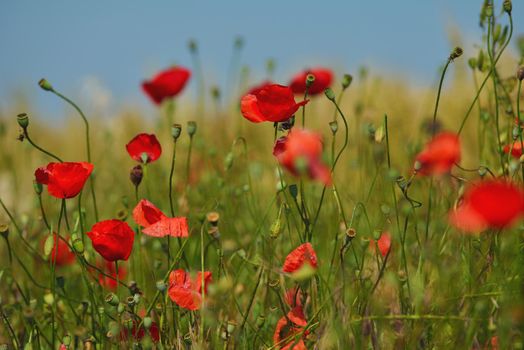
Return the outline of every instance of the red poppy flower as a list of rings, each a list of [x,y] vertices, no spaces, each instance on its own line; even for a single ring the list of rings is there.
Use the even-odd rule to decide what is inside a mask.
[[[277,323],[273,337],[274,344],[277,349],[286,350],[307,350],[303,339],[308,333],[308,331],[303,331],[307,323],[301,307],[296,307],[287,314],[287,318],[283,316]],[[297,337],[301,337],[298,340]]]
[[[200,308],[202,301],[202,276],[201,272],[198,272],[195,280],[192,280],[190,274],[181,269],[170,272],[168,293],[171,300],[181,307],[190,310],[196,310]],[[212,272],[206,271],[204,273],[204,285],[206,293],[208,284],[212,281]]]
[[[147,158],[146,163],[152,162],[158,159],[162,153],[162,149],[160,144],[155,135],[151,134],[141,133],[134,137],[126,146],[127,151],[130,156],[135,160],[139,162],[143,162],[142,154],[146,154]]]
[[[284,298],[287,304],[292,308],[296,307],[297,306],[302,306],[302,292],[300,288],[292,288],[288,290],[287,290],[285,294],[285,298]]]
[[[161,104],[164,99],[174,97],[182,91],[190,77],[192,73],[188,69],[178,66],[163,71],[154,76],[151,81],[146,81],[142,83],[142,89],[151,99],[156,105]]]
[[[66,242],[59,238],[55,232],[53,238],[53,247],[50,254],[50,260],[54,262],[56,266],[62,266],[69,265],[75,261],[75,253],[70,250]],[[42,247],[44,247],[47,238],[42,239]]]
[[[308,242],[301,245],[294,250],[286,257],[283,267],[283,272],[290,273],[294,272],[298,270],[306,263],[307,263],[312,267],[316,269],[317,267],[317,257],[315,252],[311,244]]]
[[[117,290],[117,284],[116,277],[117,277],[115,264],[112,262],[104,260],[104,262],[98,266],[103,272],[109,276],[103,275],[105,274],[100,273],[98,277],[99,283],[100,285],[105,287],[110,290]],[[118,269],[118,280],[122,281],[126,278],[127,274],[127,270],[124,264],[119,264]]]
[[[88,237],[91,239],[94,249],[105,259],[109,261],[124,260],[128,259],[132,251],[134,239],[134,233],[127,223],[119,220],[114,219],[99,222],[93,225],[91,231],[87,233]]]
[[[266,80],[261,83],[255,86],[251,87],[249,91],[245,94],[247,95],[250,94],[254,94],[258,92],[260,90],[266,87],[274,84],[273,82],[269,80]]]
[[[133,210],[133,217],[136,223],[141,226],[145,227],[142,231],[144,234],[155,237],[163,237],[169,235],[175,237],[188,237],[189,233],[188,225],[186,217],[179,217],[169,218],[159,209],[150,202],[144,199],[142,199]]]
[[[440,175],[449,172],[455,163],[459,162],[461,158],[460,143],[458,135],[450,132],[442,132],[435,136],[426,146],[423,151],[418,154],[416,158],[418,165],[417,172],[422,175]]]
[[[523,153],[522,148],[522,142],[519,140],[518,140],[513,143],[513,146],[510,145],[506,145],[503,150],[505,154],[508,154],[511,150],[511,154],[514,158],[518,158],[517,159],[521,157]]]
[[[273,154],[282,166],[295,175],[299,175],[300,173],[305,171],[310,178],[317,180],[323,183],[327,186],[332,183],[331,172],[329,168],[321,160],[323,147],[322,143],[321,136],[311,131],[298,129],[294,128],[288,135],[277,140],[274,146]]]
[[[281,122],[286,120],[293,116],[300,106],[304,105],[309,101],[306,100],[296,103],[292,91],[289,87],[276,84],[272,84],[261,87],[242,97],[241,102],[241,111],[244,117],[249,120],[256,123],[265,121],[274,122]]]
[[[36,182],[43,185],[47,185],[48,193],[53,196],[60,199],[73,198],[79,194],[88,178],[92,172],[94,167],[92,164],[85,162],[64,162],[60,163],[51,162],[47,166],[36,169],[35,174]]]
[[[501,229],[511,225],[524,214],[524,194],[523,190],[510,182],[498,179],[496,180],[483,181],[475,184],[466,190],[461,204],[454,210],[450,213],[450,220],[453,225],[462,230],[472,232],[479,232],[487,228]]]
[[[323,93],[326,88],[330,87],[333,79],[333,74],[330,69],[322,68],[317,68],[313,69],[308,69],[301,72],[297,74],[293,77],[291,82],[290,87],[295,94],[304,94],[306,90],[306,79],[308,74],[312,74],[315,78],[315,80],[308,90],[308,95],[314,95],[318,94]]]
[[[121,341],[127,341],[130,336],[137,342],[141,341],[144,337],[146,333],[143,324],[137,331],[139,321],[133,318],[133,325],[132,329],[122,328],[120,333],[120,337]],[[151,337],[151,339],[155,344],[160,340],[159,334],[159,330],[158,326],[156,322],[152,322],[148,332]]]
[[[376,244],[382,256],[385,257],[388,253],[390,249],[391,245],[391,235],[387,232],[383,232],[378,240]],[[370,247],[373,251],[375,248],[375,241],[371,239],[370,243]]]

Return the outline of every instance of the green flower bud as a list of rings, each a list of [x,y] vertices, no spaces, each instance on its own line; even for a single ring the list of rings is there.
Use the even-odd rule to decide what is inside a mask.
[[[37,195],[41,195],[42,191],[43,191],[43,187],[42,184],[39,183],[35,181],[33,183],[33,187],[35,191],[35,192]]]
[[[38,83],[41,88],[46,91],[54,91],[52,85],[44,78],[42,78]]]
[[[293,184],[289,185],[289,192],[293,198],[297,198],[298,193],[298,189],[296,184]]]
[[[342,81],[342,87],[344,90],[350,86],[352,82],[353,78],[352,75],[348,74],[344,74]]]
[[[73,239],[72,244],[73,248],[76,253],[81,255],[82,254],[84,253],[84,248],[85,250],[84,244],[81,239],[77,238],[75,239]]]
[[[156,282],[156,287],[158,291],[162,292],[166,291],[167,287],[166,283],[163,281],[161,280]]]
[[[117,295],[113,293],[110,293],[106,296],[105,300],[109,305],[116,306],[119,304],[119,299]]]
[[[473,57],[468,60],[468,64],[471,69],[474,70],[477,68],[478,62],[476,58]]]
[[[195,121],[188,121],[187,124],[187,131],[189,136],[192,137],[193,137],[197,130],[197,125]]]
[[[333,101],[335,101],[335,95],[332,89],[330,88],[326,88],[324,92],[326,97],[330,100]]]
[[[151,328],[152,324],[152,319],[149,317],[144,317],[143,321],[143,325],[146,330],[149,330]]]
[[[512,4],[511,0],[505,0],[503,3],[503,7],[504,11],[508,13],[509,14],[511,14],[512,8]]]

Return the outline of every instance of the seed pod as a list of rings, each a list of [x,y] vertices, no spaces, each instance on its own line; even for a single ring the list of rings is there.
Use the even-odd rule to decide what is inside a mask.
[[[41,88],[46,91],[53,91],[53,88],[51,84],[44,78],[42,78],[38,83]]]
[[[188,121],[187,124],[187,131],[189,136],[192,137],[193,137],[197,130],[197,125],[195,121]]]
[[[22,113],[17,115],[17,121],[20,127],[25,131],[27,128],[29,124],[29,119],[27,114],[26,113]]]
[[[181,133],[182,126],[179,124],[173,124],[172,128],[171,129],[171,133],[174,140],[176,141],[179,137]]]

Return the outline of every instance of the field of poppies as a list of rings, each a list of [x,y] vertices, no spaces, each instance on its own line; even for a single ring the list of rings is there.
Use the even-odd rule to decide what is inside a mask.
[[[479,21],[484,33],[474,51],[456,48],[444,53],[436,87],[418,90],[400,82],[383,79],[366,68],[343,75],[323,66],[299,69],[293,77],[275,77],[269,61],[266,81],[241,81],[236,93],[208,87],[199,64],[198,44],[191,40],[188,45],[195,67],[171,66],[136,85],[158,110],[150,119],[130,109],[107,121],[84,114],[83,108],[50,80],[39,80],[39,92],[70,109],[66,125],[49,125],[27,106],[0,116],[0,349],[499,349],[524,349],[524,113],[522,82],[524,78],[524,37],[513,31],[512,1],[506,0],[498,7],[485,0]],[[178,102],[191,78],[198,81],[199,94],[191,106]]]

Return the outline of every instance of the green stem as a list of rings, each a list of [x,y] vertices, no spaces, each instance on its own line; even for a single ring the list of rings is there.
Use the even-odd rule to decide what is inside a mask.
[[[30,137],[28,132],[27,129],[24,129],[24,136],[29,142],[33,147],[45,154],[61,163],[63,162],[59,157],[50,152],[46,150],[34,143]]]

